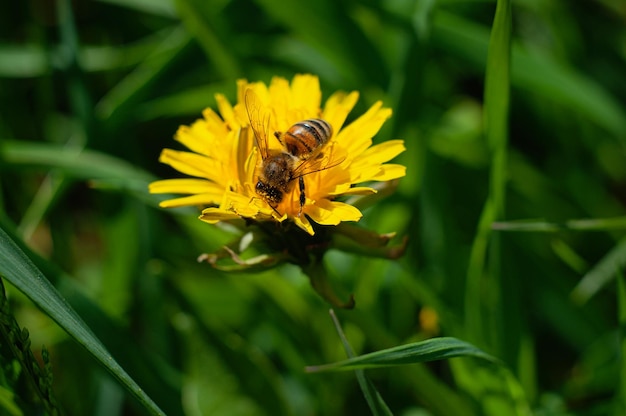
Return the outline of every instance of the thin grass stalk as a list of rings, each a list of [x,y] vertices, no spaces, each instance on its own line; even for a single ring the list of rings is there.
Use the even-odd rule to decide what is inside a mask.
[[[619,340],[620,344],[619,349],[620,354],[619,367],[619,384],[615,397],[613,412],[614,416],[626,413],[626,336],[625,332],[626,324],[626,284],[624,280],[626,277],[623,273],[617,273],[616,277],[617,283],[618,322],[619,324]]]
[[[493,239],[491,224],[504,217],[505,187],[508,133],[508,121],[510,69],[511,6],[509,0],[498,0],[489,44],[486,73],[484,100],[484,122],[485,134],[491,155],[491,163],[489,193],[479,221],[477,233],[473,243],[468,267],[465,306],[466,328],[468,338],[479,345],[488,344],[487,327],[492,328],[495,322],[483,319],[485,311],[490,316],[497,317],[500,308],[498,291],[500,286],[498,279],[499,275],[499,266],[497,262],[499,247],[498,241]],[[485,299],[483,288],[488,280],[490,299]],[[489,248],[491,257],[487,259]],[[487,304],[487,310],[482,306]]]

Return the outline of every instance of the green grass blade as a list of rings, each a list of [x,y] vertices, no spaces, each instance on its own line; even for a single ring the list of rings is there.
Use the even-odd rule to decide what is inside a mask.
[[[57,11],[59,18],[59,37],[61,41],[61,46],[65,53],[65,66],[64,70],[67,80],[65,93],[67,94],[72,112],[79,122],[81,133],[78,137],[76,145],[81,145],[93,138],[92,130],[94,127],[94,122],[93,105],[91,97],[91,92],[88,87],[86,77],[79,60],[80,43],[73,10],[70,0],[61,0],[57,2]]]
[[[459,357],[474,357],[480,360],[455,360],[452,364],[461,385],[477,399],[483,408],[484,414],[496,416],[505,414],[516,415],[530,415],[530,410],[522,388],[519,383],[507,368],[502,365],[501,361],[468,343],[454,338],[442,337],[382,350],[329,364],[307,367],[307,372],[338,371],[344,371],[412,364]]]
[[[228,82],[219,83],[215,82],[208,85],[200,86],[195,86],[189,89],[180,91],[170,95],[166,95],[144,103],[137,107],[137,113],[139,118],[143,120],[148,120],[161,117],[186,116],[196,116],[202,112],[207,106],[212,105],[215,94],[224,92],[232,89],[232,83],[229,79]]]
[[[29,78],[43,75],[49,68],[46,59],[45,50],[41,47],[37,45],[0,45],[0,76],[8,78]]]
[[[153,14],[157,16],[168,17],[172,18],[176,17],[176,12],[173,1],[167,0],[98,0],[99,2],[108,3],[122,7],[148,14]]]
[[[498,359],[488,354],[471,344],[452,337],[441,337],[395,347],[359,356],[334,363],[306,367],[307,372],[313,372],[363,369],[420,363],[459,357],[474,357],[495,363],[499,363]]]
[[[211,65],[220,73],[223,78],[229,79],[242,76],[242,71],[232,53],[215,32],[214,25],[206,20],[212,17],[216,19],[220,16],[219,11],[212,7],[208,10],[212,11],[213,16],[209,16],[208,13],[204,13],[200,3],[204,3],[191,0],[177,0],[176,5],[178,13],[185,26],[199,43],[203,49]]]
[[[46,176],[43,180],[28,208],[24,212],[18,228],[21,236],[25,239],[29,239],[33,234],[45,215],[52,205],[53,201],[55,201],[65,188],[67,183],[63,178],[51,173]]]
[[[626,413],[626,335],[625,331],[626,327],[626,282],[624,282],[625,276],[621,273],[617,275],[617,292],[618,312],[620,352],[619,384],[614,405],[614,415],[621,415]]]
[[[46,143],[10,140],[1,140],[0,145],[0,166],[5,165],[27,167],[39,167],[47,169],[54,169],[76,179],[85,179],[128,180],[132,182],[136,181],[146,183],[155,179],[153,176],[123,160],[98,151],[77,149],[60,145]]]
[[[3,140],[0,144],[0,167],[21,168],[41,168],[47,170],[52,169],[69,179],[88,180],[91,184],[100,188],[122,190],[140,198],[154,207],[164,197],[148,194],[147,189],[148,184],[157,179],[148,173],[123,160],[98,151],[76,149],[54,144],[23,141]]]
[[[583,304],[596,294],[610,282],[615,278],[615,273],[623,268],[626,264],[626,238],[622,238],[619,243],[596,264],[592,269],[587,272],[573,290],[571,294],[571,299],[578,304]]]
[[[511,8],[509,0],[499,0],[497,6],[488,51],[484,97],[485,105],[485,133],[492,160],[491,164],[489,194],[479,221],[478,230],[472,247],[468,269],[465,305],[468,334],[473,340],[487,342],[485,330],[482,319],[483,294],[482,290],[488,246],[494,251],[499,249],[498,242],[492,238],[491,224],[504,216],[508,130],[508,120],[510,77]],[[494,252],[492,255],[490,288],[496,299],[500,299],[499,289],[501,284],[496,280],[499,275],[497,268],[498,254]],[[499,313],[490,313],[489,316],[500,317]],[[495,329],[496,322],[491,322],[490,329]]]
[[[84,75],[78,58],[80,46],[72,8],[69,1],[63,0],[56,3],[59,22],[59,36],[63,53],[61,55],[62,68],[67,78],[66,88],[65,92],[69,99],[71,109],[78,122],[77,133],[71,141],[71,145],[80,148],[84,146],[86,140],[92,137],[91,132],[93,116],[90,94],[85,83]],[[62,194],[66,184],[62,175],[53,175],[49,174],[40,186],[31,204],[25,211],[20,224],[20,230],[26,238],[30,238],[32,233],[40,222],[55,200]]]
[[[123,160],[98,151],[74,149],[54,144],[29,142],[25,141],[4,140],[0,142],[0,167],[19,168],[41,168],[47,170],[53,169],[68,179],[86,180],[95,188],[106,190],[126,193],[139,199],[150,206],[156,207],[167,196],[148,194],[148,184],[157,178],[145,171]]]
[[[182,414],[182,406],[180,400],[180,386],[167,378],[174,370],[161,362],[162,358],[152,345],[141,344],[137,340],[131,329],[120,323],[118,316],[114,317],[103,310],[101,306],[105,306],[106,301],[100,297],[98,305],[85,294],[85,286],[77,284],[77,278],[66,274],[55,265],[31,250],[16,234],[14,224],[0,212],[0,226],[44,275],[57,289],[65,299],[103,344],[116,360],[150,396],[159,398],[159,407],[168,414],[175,415]],[[126,253],[126,258],[137,258],[137,253]],[[126,239],[124,244],[118,244],[120,250],[127,244],[135,244]],[[119,343],[119,339],[125,339],[123,343]],[[118,258],[114,262],[122,260]]]
[[[290,37],[300,39],[332,64],[336,72],[341,73],[342,78],[350,82],[367,79],[379,85],[384,85],[386,81],[386,70],[383,65],[384,59],[353,19],[347,16],[340,3],[327,0],[322,0],[314,2],[302,2],[291,0],[256,0],[263,11],[289,30]],[[306,16],[306,18],[294,18],[294,16]]]
[[[81,68],[85,73],[89,73],[131,68],[143,62],[155,46],[171,29],[166,28],[139,40],[128,44],[107,46],[93,45],[81,45],[78,51],[78,60],[81,64]],[[65,49],[60,47],[55,49],[47,50],[37,44],[27,45],[9,44],[0,46],[0,75],[4,78],[32,78],[44,76],[52,67],[59,69],[65,68],[67,64],[63,53]]]
[[[137,384],[113,358],[84,322],[46,278],[1,228],[0,231],[0,274],[28,297],[52,319],[86,349],[153,415],[164,415],[163,411],[153,402]]]
[[[153,51],[146,59],[124,78],[113,87],[109,91],[96,105],[96,115],[103,120],[107,120],[107,125],[115,125],[128,118],[141,98],[146,94],[150,86],[156,83],[165,73],[168,68],[175,63],[182,53],[190,43],[191,39],[183,27],[174,27],[166,38],[155,47]]]
[[[626,217],[614,217],[612,218],[584,219],[570,220],[560,223],[554,223],[541,221],[521,220],[501,222],[495,222],[491,225],[493,230],[504,231],[529,232],[553,232],[569,230],[582,231],[610,231],[626,229]]]
[[[393,414],[378,391],[376,389],[372,383],[367,379],[363,370],[357,369],[355,372],[359,385],[367,402],[370,409],[375,416],[384,415],[388,416]],[[330,309],[330,314],[338,334],[341,340],[347,355],[350,358],[354,358],[354,353],[342,329],[334,310]]]

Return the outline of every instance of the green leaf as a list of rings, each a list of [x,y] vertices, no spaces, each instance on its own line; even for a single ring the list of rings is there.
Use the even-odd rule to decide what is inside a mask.
[[[6,233],[0,228],[0,275],[10,282],[28,297],[52,319],[86,349],[153,415],[161,415],[165,414],[145,393],[137,384],[113,358],[84,322],[46,278]]]
[[[500,363],[498,359],[488,354],[469,343],[450,337],[441,337],[399,346],[363,355],[334,363],[306,367],[307,372],[334,371],[384,367],[411,364],[447,359],[457,357],[474,357],[495,363]]]
[[[590,270],[586,273],[571,293],[571,298],[578,304],[583,304],[596,294],[610,282],[615,278],[616,273],[626,265],[626,238],[622,238],[618,244],[610,251]]]
[[[366,378],[363,370],[357,369],[355,373],[360,387],[371,411],[374,416],[385,415],[389,416],[393,414],[378,391],[376,389],[374,385]],[[349,343],[333,310],[331,308],[330,314],[338,334],[341,340],[347,355],[350,359],[354,357],[354,353]]]

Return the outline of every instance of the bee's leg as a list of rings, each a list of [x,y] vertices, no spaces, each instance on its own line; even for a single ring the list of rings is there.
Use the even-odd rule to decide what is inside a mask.
[[[299,196],[300,207],[298,215],[298,217],[301,215],[302,211],[304,205],[306,200],[305,189],[304,179],[302,175],[299,178],[299,182],[300,198]]]

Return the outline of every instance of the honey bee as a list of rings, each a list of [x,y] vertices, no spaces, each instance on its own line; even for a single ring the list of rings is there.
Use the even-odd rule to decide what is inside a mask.
[[[249,119],[262,160],[258,180],[255,187],[256,192],[277,212],[276,207],[283,201],[285,194],[290,193],[297,179],[299,186],[299,193],[300,215],[306,200],[304,177],[309,174],[333,167],[341,163],[343,158],[330,163],[330,155],[325,155],[322,151],[332,136],[333,132],[332,126],[325,120],[317,118],[300,121],[294,124],[286,131],[273,133],[282,146],[283,150],[271,150],[268,145],[268,135],[270,116],[268,112],[264,111],[263,106],[256,94],[249,88],[245,95],[245,104]]]

